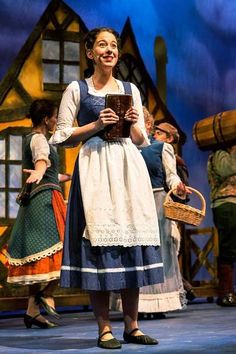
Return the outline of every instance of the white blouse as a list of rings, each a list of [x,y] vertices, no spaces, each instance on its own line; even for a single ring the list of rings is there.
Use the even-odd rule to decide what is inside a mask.
[[[175,188],[181,181],[181,180],[177,173],[176,168],[176,160],[173,147],[171,144],[167,143],[164,142],[162,153],[162,161],[164,169],[166,176],[166,183],[169,189]],[[185,197],[182,198],[185,199]]]
[[[48,142],[55,145],[66,141],[78,127],[74,127],[74,126],[80,107],[80,89],[79,85],[77,81],[72,81],[67,87],[63,94],[60,106],[58,117],[57,126],[56,130]],[[132,82],[131,84],[131,88],[133,99],[133,104],[139,113],[139,117],[138,124],[143,134],[146,142],[142,145],[149,145],[147,134],[145,128],[143,113],[142,103],[139,90]],[[86,80],[88,87],[88,92],[95,96],[105,97],[105,94],[114,92],[104,92],[95,90],[92,81],[91,77]],[[122,82],[120,80],[116,80],[117,84],[119,88],[119,93],[125,94],[124,89]]]
[[[51,163],[49,159],[50,149],[48,142],[46,138],[43,134],[39,133],[41,134],[35,134],[33,135],[30,143],[30,147],[32,152],[32,158],[34,165],[37,161],[42,160],[46,161],[47,167],[51,167]]]

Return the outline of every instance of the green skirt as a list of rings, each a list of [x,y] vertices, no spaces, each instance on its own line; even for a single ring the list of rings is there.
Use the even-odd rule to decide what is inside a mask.
[[[38,260],[42,258],[51,255],[63,248],[58,231],[52,204],[52,197],[53,189],[45,189],[34,195],[27,206],[20,206],[16,220],[12,230],[8,246],[9,262],[11,264],[19,265]]]

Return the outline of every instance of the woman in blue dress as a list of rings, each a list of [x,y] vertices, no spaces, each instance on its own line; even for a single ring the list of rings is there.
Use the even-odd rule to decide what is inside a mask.
[[[94,71],[92,76],[85,80],[75,81],[69,84],[63,95],[59,111],[57,129],[49,142],[66,146],[82,144],[79,155],[75,164],[68,206],[63,261],[61,272],[61,286],[82,288],[89,291],[91,303],[98,325],[99,336],[97,345],[106,349],[118,349],[122,344],[112,335],[109,317],[109,299],[110,291],[120,291],[122,300],[124,319],[124,338],[127,343],[148,344],[157,344],[158,341],[144,334],[139,330],[137,321],[138,311],[139,287],[163,282],[163,267],[159,249],[160,244],[158,222],[155,210],[155,204],[148,172],[141,154],[135,145],[148,144],[143,118],[141,97],[136,85],[114,79],[113,70],[119,58],[119,34],[110,28],[98,28],[89,32],[84,40],[87,57],[93,65]],[[119,118],[111,108],[105,108],[105,94],[132,94],[133,106],[125,113],[125,119],[131,123],[130,138],[118,138],[114,141],[106,141],[103,134],[104,128],[117,122]],[[79,126],[73,126],[76,119]]]

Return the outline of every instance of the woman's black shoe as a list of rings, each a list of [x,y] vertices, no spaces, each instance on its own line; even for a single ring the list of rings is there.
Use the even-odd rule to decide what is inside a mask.
[[[46,322],[42,322],[36,319],[39,315],[40,317],[40,313],[33,317],[32,317],[26,314],[24,316],[24,323],[26,327],[27,328],[31,328],[33,324],[34,325],[38,327],[43,329],[47,329],[55,327],[57,327],[58,326],[54,323],[48,321]]]
[[[129,343],[139,344],[148,345],[156,345],[159,343],[156,339],[149,337],[151,336],[145,335],[138,335],[136,336],[132,335],[132,334],[140,329],[136,328],[133,330],[128,334],[125,332],[123,333],[123,337],[126,342]]]
[[[46,301],[45,297],[43,296],[43,292],[39,291],[35,296],[35,301],[37,305],[41,305],[48,314],[54,316],[56,319],[60,319],[60,316],[53,307],[49,305]]]
[[[105,349],[119,349],[121,348],[121,344],[116,338],[112,338],[108,340],[104,340],[104,341],[101,340],[104,335],[109,333],[113,334],[112,333],[111,331],[107,331],[103,333],[99,336],[97,343],[98,347]]]
[[[194,293],[193,289],[189,289],[191,290],[186,291],[186,299],[190,301],[192,301],[196,298],[196,294]]]
[[[233,293],[229,293],[225,295],[225,296],[217,298],[217,302],[216,300],[217,305],[224,307],[236,307],[236,298]]]
[[[166,319],[166,317],[165,313],[161,312],[157,313],[153,313],[153,318],[156,319]]]
[[[166,316],[163,312],[155,313],[140,313],[139,311],[138,316],[138,320],[146,320],[161,319],[165,319],[166,317]]]

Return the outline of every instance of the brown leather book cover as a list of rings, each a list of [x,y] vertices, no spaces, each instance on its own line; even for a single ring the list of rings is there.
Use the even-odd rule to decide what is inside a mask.
[[[104,139],[107,140],[116,140],[120,138],[128,138],[130,135],[130,127],[132,123],[124,119],[125,114],[128,109],[131,108],[132,104],[132,95],[124,94],[107,94],[105,98],[105,106],[106,108],[110,108],[119,116],[119,120],[117,123],[107,126],[104,130]]]

